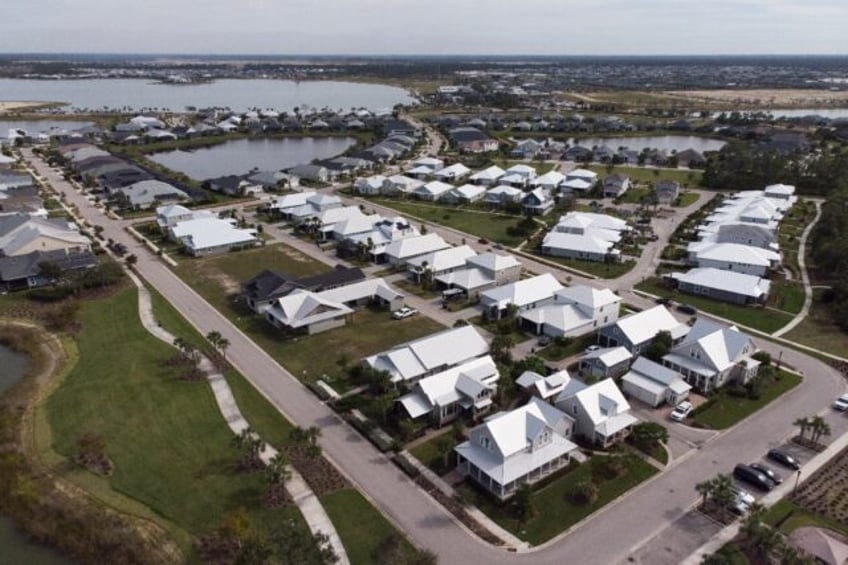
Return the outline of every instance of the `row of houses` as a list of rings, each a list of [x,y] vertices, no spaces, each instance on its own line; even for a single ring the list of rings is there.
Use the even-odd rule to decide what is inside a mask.
[[[603,214],[574,211],[561,217],[558,222],[545,236],[541,244],[541,252],[547,255],[599,262],[619,260],[621,253],[616,246],[632,229],[623,219]]]

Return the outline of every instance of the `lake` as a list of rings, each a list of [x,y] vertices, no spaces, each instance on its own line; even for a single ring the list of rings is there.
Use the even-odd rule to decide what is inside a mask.
[[[718,151],[727,143],[720,140],[696,136],[661,135],[663,136],[634,136],[600,137],[573,139],[568,140],[569,145],[577,145],[589,148],[605,145],[616,151],[619,147],[626,147],[632,150],[640,151],[646,148],[664,150],[669,152],[674,149],[679,152],[688,149],[693,149],[702,153],[706,151]]]
[[[66,565],[72,562],[52,549],[34,544],[23,534],[16,529],[11,519],[0,516],[0,562],[11,564],[44,565]]]
[[[797,118],[812,115],[816,115],[831,119],[844,119],[848,118],[848,108],[807,108],[803,109],[765,109],[756,111],[772,115],[775,118]],[[723,113],[729,116],[730,111],[724,112],[713,112],[712,117],[717,117]],[[749,111],[740,111],[741,114],[751,113]]]
[[[148,155],[149,159],[168,168],[185,174],[198,181],[234,174],[245,174],[256,168],[260,170],[279,170],[320,159],[330,158],[341,154],[355,143],[355,139],[348,137],[305,137],[301,138],[274,138],[256,139],[246,138],[227,141],[216,146],[189,151],[176,150]]]
[[[96,79],[62,80],[0,79],[0,101],[31,101],[64,102],[70,105],[70,109],[122,109],[129,110],[155,109],[182,112],[188,106],[203,107],[228,107],[234,111],[243,112],[251,108],[272,109],[279,111],[289,111],[296,107],[329,108],[334,110],[364,107],[370,110],[391,109],[396,103],[409,104],[415,100],[405,89],[385,85],[330,81],[297,81],[262,79],[222,79],[209,83],[185,85],[163,84],[141,79]]]

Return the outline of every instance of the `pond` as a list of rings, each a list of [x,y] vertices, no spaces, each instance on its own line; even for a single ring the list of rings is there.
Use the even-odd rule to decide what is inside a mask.
[[[5,136],[9,129],[20,129],[31,135],[46,132],[51,129],[61,129],[74,130],[95,125],[91,122],[70,120],[0,120],[0,136]]]
[[[222,79],[210,83],[183,85],[157,83],[142,79],[96,79],[62,80],[0,79],[0,101],[29,101],[64,102],[70,105],[70,109],[123,109],[128,111],[148,108],[183,112],[187,106],[203,107],[228,107],[237,112],[242,112],[254,107],[264,109],[271,108],[281,111],[290,111],[296,107],[329,108],[334,110],[364,107],[371,110],[391,109],[395,104],[410,104],[415,100],[405,89],[385,85],[330,81],[298,81],[263,79]]]
[[[632,150],[641,151],[646,148],[664,150],[668,152],[674,150],[678,152],[688,149],[693,149],[702,153],[706,151],[719,151],[726,143],[725,141],[697,136],[673,135],[664,135],[660,136],[633,136],[597,137],[574,139],[568,140],[569,145],[577,145],[589,148],[605,145],[616,151],[619,147],[625,147]]]
[[[254,169],[275,171],[310,162],[314,159],[323,159],[333,157],[342,153],[355,143],[355,139],[348,137],[300,137],[292,138],[239,139],[227,141],[216,146],[189,151],[176,150],[148,155],[149,159],[172,170],[183,173],[198,181],[234,174],[245,174]]]
[[[0,394],[1,394],[24,376],[28,366],[28,358],[24,355],[16,352],[1,344],[0,345],[0,367],[4,368],[0,372]]]
[[[62,556],[55,550],[35,544],[15,528],[14,523],[8,518],[0,516],[0,562],[11,564],[44,565],[67,565],[72,561]]]

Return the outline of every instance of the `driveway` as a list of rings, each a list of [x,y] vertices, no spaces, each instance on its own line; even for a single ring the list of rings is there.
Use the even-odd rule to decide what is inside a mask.
[[[58,191],[64,191],[83,216],[104,227],[104,236],[125,244],[138,256],[137,271],[191,322],[203,335],[215,329],[231,342],[227,355],[236,368],[290,420],[299,426],[318,426],[322,432],[321,444],[328,458],[417,544],[435,551],[443,564],[500,563],[557,564],[567,561],[607,564],[625,562],[641,546],[670,527],[685,523],[687,513],[696,499],[694,484],[728,470],[738,461],[748,459],[752,453],[762,453],[794,432],[792,422],[800,415],[816,413],[846,388],[843,379],[834,369],[814,358],[786,348],[782,358],[808,377],[781,401],[764,408],[743,424],[710,441],[686,459],[593,516],[580,527],[530,553],[510,553],[490,546],[475,538],[381,454],[186,284],[122,230],[121,223],[109,219],[25,148],[24,154]],[[680,553],[691,552],[700,544],[676,533],[671,539],[681,543]],[[765,348],[775,350],[780,347],[764,343]]]

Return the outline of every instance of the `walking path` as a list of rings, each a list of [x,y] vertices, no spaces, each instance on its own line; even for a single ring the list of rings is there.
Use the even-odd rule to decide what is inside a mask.
[[[321,533],[329,537],[329,542],[339,559],[339,564],[349,564],[349,560],[341,540],[330,519],[317,497],[297,470],[289,466],[291,477],[285,484],[286,489],[303,516],[313,536]],[[241,413],[231,390],[223,374],[216,369],[208,357],[203,356],[199,367],[207,377],[220,411],[232,432],[237,436],[250,426]],[[175,337],[156,322],[149,292],[134,273],[129,272],[130,277],[138,289],[139,314],[143,327],[153,335],[169,345],[173,345]],[[269,465],[278,452],[274,447],[263,443],[263,449],[259,455],[265,465]]]
[[[811,286],[805,260],[807,239],[812,230],[819,220],[822,212],[822,202],[818,200],[814,201],[816,208],[816,216],[807,226],[803,232],[801,237],[798,254],[798,262],[805,294],[805,298],[803,306],[800,312],[787,324],[772,334],[774,337],[779,337],[789,332],[802,322],[809,313],[813,300],[813,290]]]

